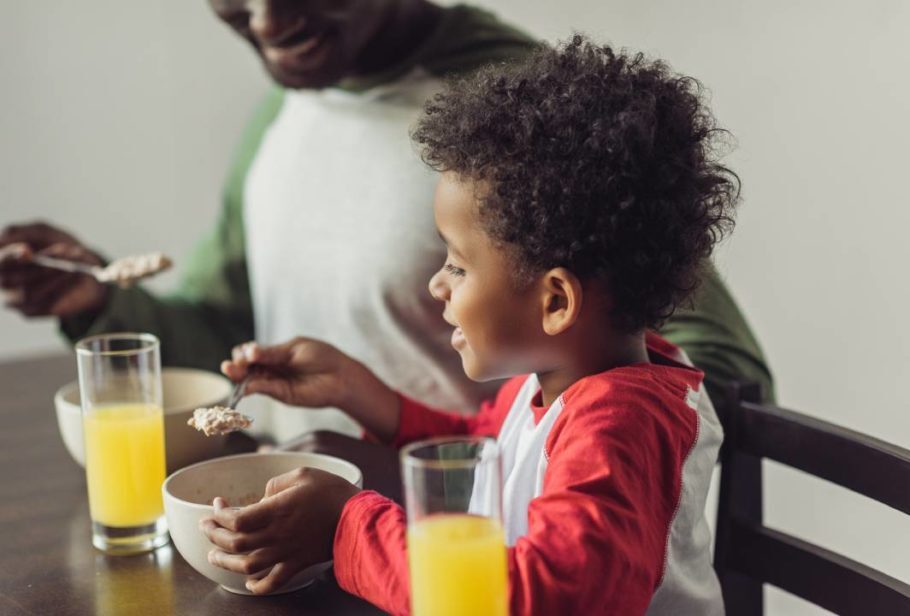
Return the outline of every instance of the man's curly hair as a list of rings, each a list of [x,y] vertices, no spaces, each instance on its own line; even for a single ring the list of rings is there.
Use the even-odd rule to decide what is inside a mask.
[[[673,74],[666,64],[598,45],[579,34],[557,48],[541,47],[525,60],[512,65],[488,67],[452,83],[426,104],[426,113],[411,135],[422,147],[423,160],[437,171],[450,171],[485,188],[478,194],[480,219],[486,232],[515,257],[520,279],[553,267],[564,266],[583,280],[602,279],[612,300],[611,318],[616,326],[628,332],[659,325],[693,292],[715,243],[733,226],[732,212],[739,195],[739,177],[715,160],[717,139],[722,133],[703,101],[701,84],[693,78]]]

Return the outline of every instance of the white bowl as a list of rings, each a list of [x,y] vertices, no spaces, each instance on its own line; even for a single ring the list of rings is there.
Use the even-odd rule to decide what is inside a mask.
[[[230,591],[239,594],[251,595],[245,586],[246,576],[225,570],[210,564],[207,555],[213,546],[198,527],[200,519],[213,514],[212,501],[217,496],[225,497],[229,503],[253,503],[262,498],[268,479],[301,467],[311,467],[333,473],[358,486],[362,487],[362,474],[356,466],[342,459],[320,454],[295,452],[271,452],[233,455],[199,463],[173,473],[165,481],[162,487],[164,507],[170,534],[174,545],[186,561],[201,574]],[[330,561],[312,566],[299,573],[273,594],[290,592],[306,586],[332,565]]]
[[[226,437],[222,435],[207,437],[186,424],[195,408],[222,404],[229,396],[232,386],[231,381],[218,374],[196,369],[167,367],[162,369],[162,383],[167,467],[169,472],[190,464],[222,454]],[[56,393],[54,399],[59,430],[66,448],[77,463],[84,467],[84,447],[80,395],[78,383],[72,382],[60,388]]]

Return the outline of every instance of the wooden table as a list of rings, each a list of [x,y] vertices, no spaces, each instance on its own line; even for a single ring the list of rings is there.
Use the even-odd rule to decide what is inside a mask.
[[[145,555],[111,557],[92,548],[84,471],[68,456],[58,432],[53,405],[53,392],[61,385],[75,378],[75,358],[67,355],[0,364],[0,498],[0,614],[67,615],[192,615],[381,614],[375,607],[340,590],[329,572],[309,587],[293,593],[271,597],[242,597],[225,591],[192,569],[171,545]],[[313,433],[285,447],[296,450],[324,452],[351,460],[363,470],[365,488],[375,489],[400,501],[400,485],[396,455],[392,450],[332,433]]]

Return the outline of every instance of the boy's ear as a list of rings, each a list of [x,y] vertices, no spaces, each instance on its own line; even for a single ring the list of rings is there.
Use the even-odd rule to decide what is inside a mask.
[[[579,279],[567,269],[560,267],[545,272],[542,277],[541,292],[541,298],[543,306],[542,317],[542,325],[545,333],[552,336],[562,333],[574,324],[580,313],[583,296],[582,285]]]

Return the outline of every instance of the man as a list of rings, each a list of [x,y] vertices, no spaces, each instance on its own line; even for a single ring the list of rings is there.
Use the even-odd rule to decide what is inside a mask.
[[[431,208],[434,180],[412,149],[407,132],[426,99],[440,88],[442,78],[525,55],[539,43],[485,12],[464,6],[443,8],[423,0],[210,0],[216,14],[252,45],[279,86],[268,95],[245,132],[226,186],[222,214],[213,232],[198,247],[185,266],[179,290],[169,297],[157,297],[138,287],[126,290],[104,287],[88,277],[58,273],[28,264],[29,255],[0,264],[0,286],[10,294],[9,305],[28,316],[55,315],[69,339],[111,330],[140,330],[160,336],[164,363],[215,369],[234,345],[253,338],[268,345],[299,335],[320,337],[357,358],[405,394],[449,408],[473,409],[496,388],[468,382],[449,343],[450,331],[424,284],[445,256],[436,236]],[[707,372],[709,392],[733,377],[759,380],[771,396],[771,378],[760,350],[743,317],[715,273],[708,280],[693,309],[677,314],[662,333],[685,349],[695,364]],[[0,236],[0,247],[25,241],[32,250],[95,264],[102,258],[71,236],[44,224],[7,227]],[[336,411],[284,411],[271,414],[273,436],[284,440],[305,429],[329,428],[356,434],[358,428]]]

